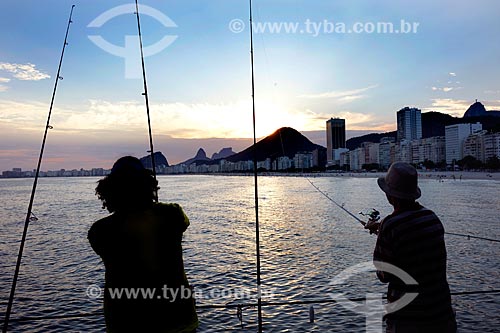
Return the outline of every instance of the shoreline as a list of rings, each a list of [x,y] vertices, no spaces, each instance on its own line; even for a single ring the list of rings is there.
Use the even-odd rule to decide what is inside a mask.
[[[438,171],[418,171],[418,175],[419,179],[432,179],[444,181],[445,180],[453,180],[457,181],[464,180],[489,180],[500,181],[500,172],[489,173],[487,172],[455,171],[457,172],[447,171],[440,172]],[[322,176],[346,177],[363,178],[376,178],[385,176],[386,172],[363,172],[359,173],[351,172],[353,173],[346,172],[344,173],[334,173],[332,176],[332,173],[321,173]],[[310,174],[313,176],[316,174]]]
[[[433,179],[438,181],[453,180],[457,181],[464,180],[487,180],[500,181],[500,172],[490,172],[458,171],[455,172],[451,171],[418,171],[418,175],[419,179]],[[385,176],[386,172],[316,172],[294,173],[260,172],[258,176],[297,177],[308,177],[312,178],[317,177],[335,177],[358,178],[376,178]],[[199,173],[198,175],[229,176],[253,176],[253,173]],[[179,175],[189,175],[187,174],[176,174]]]
[[[464,180],[487,180],[500,181],[500,172],[466,171],[418,171],[418,175],[419,179],[434,179],[438,181],[453,180],[457,181]],[[319,177],[335,177],[358,178],[376,178],[385,176],[386,172],[306,172],[302,173],[296,172],[259,172],[258,176],[279,177],[308,177],[312,178]],[[253,172],[240,172],[236,173],[189,173],[167,174],[157,174],[157,176],[184,176],[195,175],[218,176],[254,176]],[[43,176],[42,178],[93,178],[102,177],[104,176]],[[35,177],[0,177],[0,179],[32,179]]]

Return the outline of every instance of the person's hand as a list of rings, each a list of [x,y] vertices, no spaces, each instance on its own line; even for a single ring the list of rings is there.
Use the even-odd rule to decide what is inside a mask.
[[[380,222],[378,222],[378,220],[369,219],[367,223],[364,228],[369,230],[370,232],[370,234],[378,234],[378,231],[380,226]]]

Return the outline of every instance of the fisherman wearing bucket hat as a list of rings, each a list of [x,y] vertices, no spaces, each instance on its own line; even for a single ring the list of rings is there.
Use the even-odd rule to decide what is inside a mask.
[[[368,223],[366,228],[378,235],[373,257],[375,261],[382,261],[396,266],[410,275],[419,283],[416,290],[411,290],[395,277],[378,270],[377,275],[381,282],[388,283],[388,302],[394,302],[408,292],[418,292],[418,296],[409,304],[396,312],[388,313],[385,317],[387,325],[386,332],[429,332],[452,333],[456,332],[456,322],[454,312],[451,306],[451,299],[449,287],[446,278],[446,249],[444,239],[444,229],[441,222],[434,212],[422,206],[415,200],[421,197],[421,191],[418,185],[418,174],[415,168],[407,163],[397,162],[391,165],[385,177],[380,177],[377,181],[380,188],[385,194],[394,211],[379,223]]]

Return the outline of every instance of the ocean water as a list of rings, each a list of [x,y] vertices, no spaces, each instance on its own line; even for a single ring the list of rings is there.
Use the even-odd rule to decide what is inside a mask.
[[[329,299],[332,292],[341,292],[352,298],[362,298],[368,293],[385,293],[386,287],[370,272],[360,273],[337,285],[331,285],[332,279],[351,266],[370,261],[376,238],[361,228],[358,223],[315,190],[304,177],[259,177],[261,239],[262,287],[265,301],[278,302]],[[84,318],[19,321],[15,318],[42,317],[95,312],[101,308],[101,299],[89,299],[86,293],[88,285],[104,285],[104,269],[99,257],[92,251],[85,236],[92,222],[107,215],[94,194],[97,178],[41,178],[39,184],[33,211],[39,220],[30,224],[13,310],[11,332],[104,332],[104,321],[100,314]],[[255,223],[253,178],[241,176],[160,176],[160,201],[180,203],[192,222],[184,237],[184,257],[187,274],[199,296],[197,305],[237,303],[252,303],[247,294],[255,291],[256,277],[255,250]],[[425,178],[420,185],[424,194],[419,201],[439,215],[447,231],[500,238],[500,182],[469,180],[439,182]],[[500,289],[500,269],[499,244],[491,242],[447,235],[448,265],[448,278],[452,292]],[[33,179],[0,179],[0,310],[2,319],[6,306]],[[316,322],[309,323],[309,305],[290,305],[268,306],[263,308],[264,331],[269,332],[363,332],[365,325],[365,315],[355,313],[339,304],[314,304]],[[376,208],[384,215],[390,213],[390,206],[372,178],[317,177],[310,180],[353,213]],[[453,296],[460,332],[496,332],[500,326],[500,294]],[[200,332],[256,332],[256,308],[248,307],[243,310],[241,323],[234,309],[199,309]]]

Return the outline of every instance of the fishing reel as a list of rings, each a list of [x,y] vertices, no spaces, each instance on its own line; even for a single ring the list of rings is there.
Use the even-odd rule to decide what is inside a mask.
[[[364,216],[368,216],[369,220],[375,222],[379,221],[380,219],[380,212],[377,210],[373,208],[370,211],[365,213],[362,212],[358,213]]]
[[[369,218],[368,222],[366,222],[365,227],[365,228],[370,230],[370,234],[378,234],[378,229],[380,224],[378,222],[380,219],[380,213],[377,209],[372,208],[369,212],[365,213],[362,212],[358,213]]]

